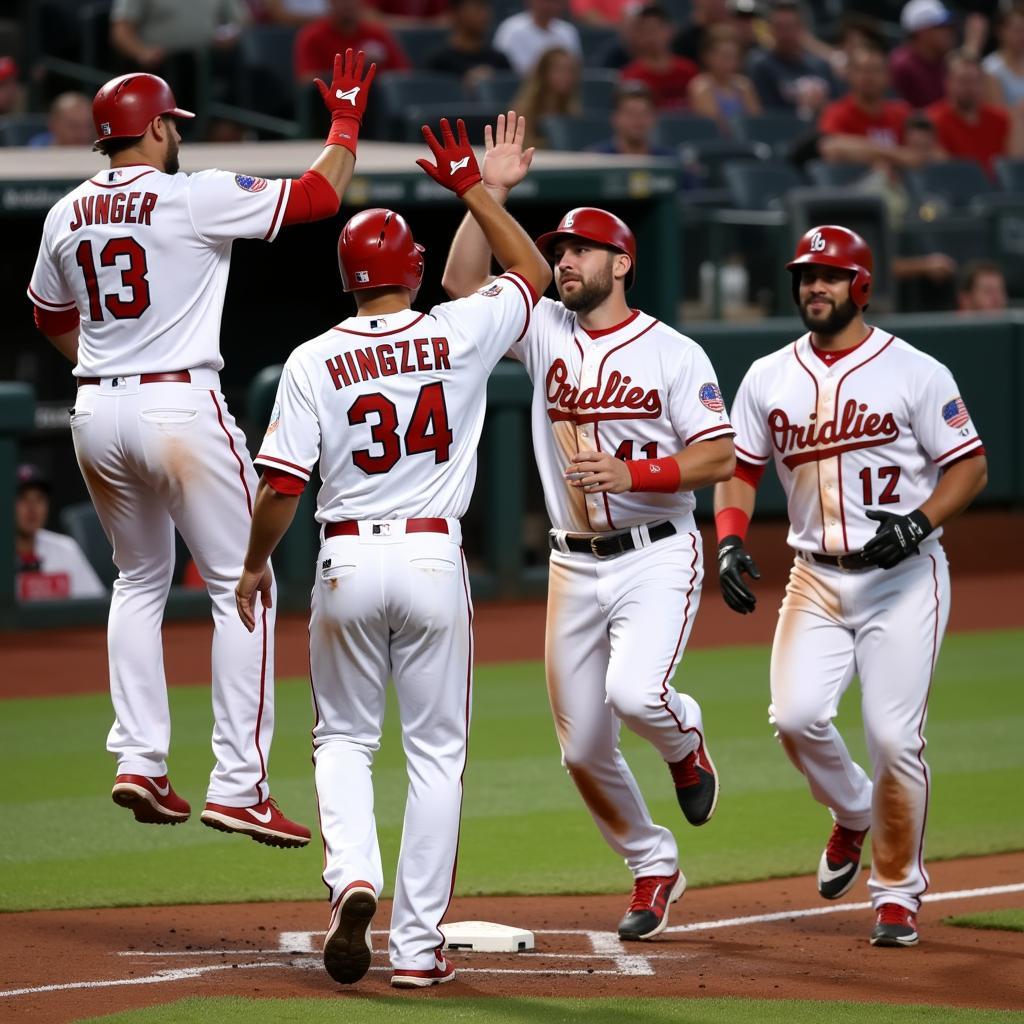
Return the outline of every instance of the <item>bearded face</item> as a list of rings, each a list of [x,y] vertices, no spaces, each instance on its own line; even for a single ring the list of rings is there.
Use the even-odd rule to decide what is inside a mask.
[[[555,280],[559,295],[566,308],[576,313],[589,313],[606,301],[613,291],[615,281],[614,266],[620,253],[585,243],[562,243],[555,249]]]
[[[819,336],[826,337],[834,336],[846,328],[858,314],[858,308],[850,298],[850,286],[853,276],[851,272],[836,268],[810,265],[801,270],[799,285],[799,311],[805,326]]]

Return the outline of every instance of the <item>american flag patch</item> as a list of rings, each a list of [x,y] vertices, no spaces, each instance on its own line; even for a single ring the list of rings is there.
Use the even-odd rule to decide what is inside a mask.
[[[265,178],[236,174],[235,179],[237,186],[246,192],[257,193],[266,188],[268,182]]]
[[[970,418],[968,411],[961,397],[959,395],[945,404],[942,408],[942,416],[948,426],[954,429],[958,429],[967,424]]]
[[[699,391],[699,398],[702,404],[712,412],[722,412],[725,407],[720,390],[716,384],[709,382],[702,385]]]

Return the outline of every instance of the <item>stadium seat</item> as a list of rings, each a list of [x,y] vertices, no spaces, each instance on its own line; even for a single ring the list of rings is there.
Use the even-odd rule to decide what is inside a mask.
[[[812,183],[818,186],[830,188],[846,188],[854,185],[870,172],[871,168],[867,165],[852,163],[836,163],[820,160],[808,161],[805,170]]]
[[[612,132],[607,114],[603,115],[565,116],[548,116],[541,119],[541,133],[547,140],[551,149],[563,151],[582,151],[609,138]]]
[[[508,110],[520,87],[521,81],[518,75],[510,70],[498,70],[478,83],[475,92],[475,99],[480,102],[489,104],[498,110]]]
[[[660,144],[670,147],[676,147],[692,143],[698,143],[719,139],[718,125],[713,119],[694,114],[682,113],[666,113],[660,115],[657,121],[656,136]]]
[[[1000,186],[1004,191],[1024,194],[1024,160],[1020,159],[1002,158],[995,161],[996,176]]]
[[[618,37],[618,33],[614,28],[596,25],[578,24],[577,28],[581,39],[584,66],[597,68],[601,66],[600,62],[603,57],[616,41]]]
[[[396,140],[404,136],[405,117],[410,107],[437,104],[447,104],[449,116],[456,116],[464,103],[460,80],[453,75],[424,71],[391,71],[377,74],[374,84],[374,100],[379,95],[382,102],[375,120],[376,137]]]
[[[118,575],[118,571],[112,560],[112,548],[104,532],[92,503],[87,501],[67,506],[61,511],[59,516],[62,530],[73,538],[85,554],[90,564],[106,587],[110,587]]]
[[[239,105],[247,109],[281,117],[293,117],[295,105],[293,46],[296,30],[294,26],[276,25],[254,25],[244,30],[239,41],[239,59],[237,67],[237,87]]]
[[[738,139],[751,142],[762,142],[770,145],[777,154],[781,155],[798,139],[813,130],[813,125],[788,112],[775,111],[754,116],[738,117],[732,122],[735,134]]]
[[[412,105],[406,110],[403,120],[403,131],[401,137],[396,137],[393,141],[403,141],[409,143],[423,143],[422,126],[428,123],[437,134],[437,127],[441,117],[448,117],[454,126],[456,116],[464,121],[469,139],[473,146],[482,147],[484,142],[484,126],[489,123],[493,125],[497,111],[489,104],[462,102],[454,113],[449,103]]]
[[[25,114],[13,114],[0,118],[0,146],[24,146],[34,136],[47,130],[48,124],[48,116],[44,113],[29,113]]]
[[[795,169],[788,164],[777,161],[744,161],[727,162],[723,168],[724,180],[733,198],[734,206],[739,209],[754,210],[766,210],[780,207],[788,191],[801,186],[803,182]]]
[[[922,203],[929,203],[937,200],[953,210],[965,208],[976,198],[987,194],[995,188],[978,163],[971,160],[949,160],[907,172],[907,180],[917,200]]]
[[[594,68],[584,68],[581,78],[581,103],[585,114],[601,114],[607,118],[612,106],[614,95],[619,83],[619,77],[617,73],[608,69]]]
[[[391,32],[412,63],[417,68],[424,68],[426,60],[444,45],[450,30],[445,26],[431,25],[392,27]]]
[[[696,175],[704,188],[720,189],[726,186],[723,169],[729,162],[761,160],[768,160],[771,156],[770,148],[763,145],[716,138],[683,145],[678,147],[680,158],[690,171]]]
[[[95,0],[82,6],[78,12],[81,35],[81,46],[82,62],[89,67],[112,70],[118,65],[118,59],[109,41],[111,0]]]

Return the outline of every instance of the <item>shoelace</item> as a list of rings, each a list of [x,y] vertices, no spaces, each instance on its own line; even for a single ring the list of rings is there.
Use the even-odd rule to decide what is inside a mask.
[[[867,830],[857,831],[836,825],[826,847],[826,860],[834,865],[859,860],[862,844]]]
[[[698,761],[696,750],[679,762],[675,762],[669,765],[675,787],[682,789],[697,785],[701,782],[700,776],[697,769]]]
[[[655,896],[659,888],[667,885],[669,878],[652,876],[638,879],[635,881],[632,899],[627,912],[648,910],[653,908]]]
[[[900,905],[892,903],[886,903],[881,905],[878,912],[878,923],[885,925],[913,925],[913,916],[910,911]]]

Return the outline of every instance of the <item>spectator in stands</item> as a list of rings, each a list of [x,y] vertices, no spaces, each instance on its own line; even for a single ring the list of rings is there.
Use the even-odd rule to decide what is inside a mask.
[[[1001,15],[998,30],[999,48],[984,58],[982,64],[983,70],[990,76],[988,100],[995,104],[1002,104],[1008,107],[1018,107],[1024,104],[1024,5],[1019,2]]]
[[[377,17],[385,24],[391,27],[410,27],[443,23],[448,22],[449,0],[367,0],[367,5],[373,15]]]
[[[588,147],[588,151],[596,153],[635,156],[656,156],[671,157],[675,155],[670,149],[660,146],[654,142],[657,123],[657,115],[653,97],[650,90],[644,83],[637,81],[623,81],[616,90],[611,113],[612,136],[607,140]]]
[[[646,5],[638,14],[635,39],[635,58],[622,69],[621,76],[623,80],[643,82],[649,89],[658,110],[683,108],[687,103],[687,91],[690,83],[700,72],[693,60],[672,53],[673,23],[666,9],[655,3]]]
[[[361,0],[330,0],[330,14],[303,27],[296,37],[294,47],[294,64],[296,77],[301,83],[327,73],[332,66],[335,54],[344,53],[349,49],[365,51],[367,65],[376,62],[378,71],[408,70],[411,65],[404,52],[388,28],[367,18]]]
[[[907,40],[890,55],[890,68],[895,92],[914,108],[927,107],[943,98],[946,90],[946,58],[956,44],[952,15],[939,0],[911,0],[902,9],[900,22]]]
[[[877,49],[861,49],[850,54],[847,75],[850,93],[826,106],[819,121],[819,128],[822,133],[865,136],[885,145],[896,145],[903,142],[903,128],[911,109],[903,100],[886,99],[889,88],[889,76],[885,55]]]
[[[18,68],[14,58],[7,56],[0,56],[0,116],[19,112],[24,104],[18,78]]]
[[[673,48],[676,53],[696,63],[699,59],[704,44],[705,34],[712,26],[730,23],[732,18],[729,0],[692,0],[692,7],[689,21],[676,35]]]
[[[579,115],[582,111],[580,97],[580,62],[574,54],[563,48],[557,47],[543,53],[532,70],[523,81],[517,94],[512,103],[513,108],[526,118],[527,127],[524,147],[546,148],[548,143],[543,134],[542,118],[549,116]]]
[[[569,0],[569,9],[573,20],[578,23],[597,26],[618,27],[631,11],[641,5],[642,0]]]
[[[979,61],[959,50],[950,55],[946,83],[946,98],[930,106],[927,111],[936,128],[939,145],[953,158],[977,160],[991,177],[993,172],[992,161],[997,157],[1009,154],[1020,155],[1020,131],[1014,132],[1015,138],[1011,140],[1011,118],[1005,109],[985,102],[986,81]]]
[[[773,47],[752,63],[750,74],[762,104],[768,110],[790,111],[807,120],[814,120],[836,91],[836,83],[828,63],[805,49],[804,40],[806,31],[801,7],[796,0],[776,0],[772,5],[769,21],[773,37]]]
[[[57,96],[50,105],[48,117],[48,130],[32,137],[28,142],[29,147],[64,146],[90,146],[95,137],[95,130],[92,117],[92,100],[80,92],[66,92]]]
[[[751,81],[740,72],[742,54],[736,32],[730,26],[718,25],[706,32],[702,60],[705,70],[690,83],[688,95],[690,108],[696,113],[715,119],[723,135],[727,135],[735,118],[741,116],[753,116],[762,113],[761,104]]]
[[[506,56],[490,44],[490,30],[492,18],[492,8],[489,0],[451,0],[451,32],[444,46],[429,57],[425,65],[428,69],[459,76],[468,92],[482,79],[489,76],[496,70],[508,70],[510,66]]]
[[[617,38],[598,56],[595,62],[600,66],[611,69],[622,69],[636,57],[636,38],[640,14],[644,7],[643,0],[638,0],[632,5],[627,7],[618,26],[619,33]]]
[[[960,311],[974,313],[990,313],[1004,311],[1008,308],[1007,288],[1003,271],[998,264],[990,260],[974,260],[966,263],[961,272],[958,296],[958,304]]]
[[[735,29],[745,64],[764,51],[770,43],[770,35],[759,0],[730,0],[729,9],[732,15],[731,22],[724,22]]]
[[[876,50],[883,54],[886,52],[886,38],[878,22],[870,16],[854,12],[843,14],[840,24],[838,40],[834,47],[823,46],[827,52],[818,53],[828,60],[836,77],[841,80],[846,80],[850,62],[854,54],[862,50]]]
[[[19,601],[46,600],[85,597],[103,597],[107,592],[78,544],[70,537],[44,529],[49,516],[51,484],[39,468],[31,465],[22,465],[17,468],[15,511],[15,550],[16,594]]]
[[[254,15],[260,22],[299,27],[328,14],[329,10],[328,0],[260,0],[260,3],[251,3]]]
[[[553,48],[560,48],[582,60],[582,47],[578,31],[571,23],[558,16],[564,12],[564,0],[525,0],[525,10],[505,19],[498,27],[494,36],[494,46],[506,56],[512,67],[520,76],[524,76],[534,68],[545,52]]]

